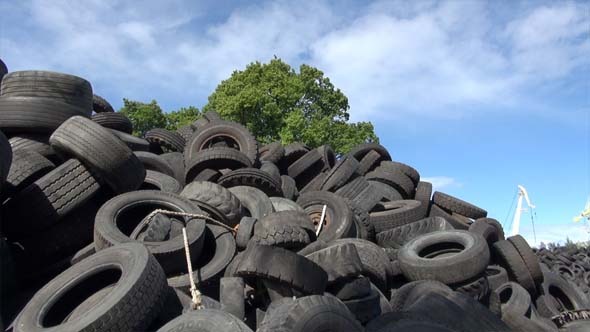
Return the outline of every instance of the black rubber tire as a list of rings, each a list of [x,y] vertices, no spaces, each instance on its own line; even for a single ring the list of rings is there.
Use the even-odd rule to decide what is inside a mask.
[[[336,194],[351,201],[351,204],[362,210],[367,212],[372,210],[375,205],[380,201],[381,197],[380,193],[363,177],[358,176],[354,179],[336,191]]]
[[[144,138],[149,142],[165,148],[169,152],[183,152],[185,147],[186,143],[185,139],[179,133],[160,128],[152,129],[145,133]]]
[[[344,199],[335,194],[324,191],[315,191],[301,194],[296,203],[303,208],[310,217],[316,228],[318,228],[322,212],[323,206],[327,205],[323,226],[317,238],[327,242],[341,238],[352,236],[351,232],[354,228],[352,211]]]
[[[360,175],[364,175],[378,167],[381,159],[381,155],[377,152],[373,150],[371,150],[364,156],[359,161],[359,166],[356,172]]]
[[[280,331],[305,332],[336,332],[342,331],[359,332],[363,331],[362,326],[356,321],[354,316],[341,301],[332,296],[323,296],[314,295],[293,299],[287,300],[277,307],[272,312],[268,311],[262,323],[257,331],[261,332]]]
[[[180,183],[174,178],[166,174],[150,170],[147,170],[145,179],[143,184],[137,190],[159,190],[165,192],[176,194],[180,193],[182,187]]]
[[[327,291],[343,301],[353,299],[357,299],[362,298],[368,296],[371,292],[371,283],[368,277],[360,276],[355,278],[350,279],[328,285]]]
[[[16,238],[31,234],[49,227],[95,196],[100,191],[100,186],[95,175],[86,167],[76,159],[69,160],[30,185],[9,200],[3,207],[3,232]]]
[[[480,275],[488,264],[490,255],[485,239],[478,235],[464,231],[443,231],[425,234],[413,239],[404,245],[398,253],[400,267],[406,277],[411,280],[422,280],[426,279],[437,280],[447,284],[460,283]]]
[[[266,280],[271,280],[295,289],[305,294],[323,294],[327,285],[328,277],[326,273],[320,266],[308,259],[295,253],[277,247],[257,245],[249,245],[244,254],[237,267],[236,274],[245,278],[260,278]]]
[[[429,321],[425,321],[423,316],[409,312],[392,312],[381,315],[366,325],[366,332],[458,332],[460,331]]]
[[[421,202],[424,216],[428,216],[429,214],[430,203],[433,190],[433,185],[429,182],[420,181],[417,185],[415,194],[414,199]]]
[[[13,152],[20,150],[26,150],[36,152],[53,162],[54,164],[64,162],[55,152],[48,143],[49,143],[49,136],[44,134],[38,135],[30,134],[28,135],[20,135],[14,136],[9,139],[9,142]]]
[[[381,145],[377,143],[364,143],[356,146],[348,153],[360,161],[363,157],[371,151],[374,151],[380,154],[381,157],[380,160],[392,160],[390,155],[386,148]]]
[[[254,168],[243,168],[241,169],[233,170],[221,176],[216,182],[226,188],[228,188],[239,186],[248,186],[260,189],[262,191],[269,197],[274,196],[282,197],[283,195],[280,183],[275,180],[274,178],[262,170]]]
[[[345,156],[336,163],[333,168],[330,169],[323,181],[320,188],[321,190],[330,191],[335,191],[346,183],[358,168],[359,162],[353,157]]]
[[[488,243],[490,245],[500,240],[499,234],[497,233],[497,229],[484,221],[480,220],[476,221],[470,225],[468,231],[477,234],[481,235]]]
[[[91,108],[86,111],[53,99],[29,97],[2,97],[0,100],[0,129],[6,133],[15,133],[19,134],[30,133],[38,133],[49,134],[57,129],[63,123],[68,119],[74,116],[80,116],[88,118],[90,116]]]
[[[300,182],[300,179],[307,177],[311,174],[315,175],[321,171],[322,167],[321,163],[322,157],[317,148],[309,151],[304,155],[289,165],[287,174],[298,182]]]
[[[514,280],[527,290],[531,295],[535,296],[537,293],[536,285],[520,254],[510,241],[498,241],[493,244],[492,247],[494,261],[506,269],[511,280]]]
[[[537,257],[525,239],[520,235],[516,235],[506,238],[516,249],[520,255],[524,263],[537,287],[540,287],[543,282],[543,274]]]
[[[6,64],[0,58],[0,84],[3,78],[8,72],[8,70]]]
[[[541,297],[537,298],[536,304],[541,314],[549,318],[564,311],[587,309],[590,305],[588,298],[570,283],[558,275],[549,271],[545,271],[544,276],[544,281],[542,285],[543,295],[547,301],[543,301]]]
[[[112,106],[107,100],[100,96],[95,94],[93,94],[92,101],[92,110],[96,113],[115,112]]]
[[[129,134],[132,134],[133,130],[133,125],[129,119],[124,114],[116,112],[108,112],[104,113],[97,113],[92,115],[91,119],[95,122],[104,127],[122,132]]]
[[[410,166],[406,164],[398,162],[392,161],[385,161],[381,162],[380,166],[386,169],[391,169],[400,171],[410,178],[415,186],[417,186],[420,181],[420,176],[417,170]]]
[[[508,272],[502,267],[498,265],[489,265],[484,272],[488,280],[490,291],[492,292],[499,288],[503,284],[509,282]]]
[[[399,170],[392,169],[388,169],[381,167],[379,167],[374,170],[366,174],[365,177],[368,180],[372,180],[384,183],[392,187],[401,194],[403,198],[408,199],[414,197],[415,187],[413,183],[410,178]]]
[[[464,216],[475,219],[487,217],[487,211],[476,206],[472,204],[447,194],[436,191],[433,195],[432,200],[435,204],[451,212],[457,213]]]
[[[126,145],[114,136],[111,132],[90,120],[82,117],[77,116],[71,118],[62,124],[50,137],[50,143],[55,152],[76,157],[90,168],[117,193],[125,192],[137,189],[143,182],[145,178],[145,170],[141,162]]]
[[[375,242],[376,235],[374,226],[370,221],[370,217],[369,213],[355,204],[350,201],[349,199],[345,199],[351,210],[353,214],[354,225],[356,232],[356,238],[364,239],[370,241]]]
[[[11,167],[13,156],[13,152],[10,144],[8,140],[4,134],[0,130],[0,194],[2,191],[3,185],[9,175]]]
[[[193,180],[193,182],[209,182],[216,183],[218,179],[218,178],[222,176],[221,172],[217,170],[207,168],[202,171],[198,174],[196,176]]]
[[[307,213],[303,211],[281,211],[279,212],[275,212],[268,215],[261,219],[260,220],[260,226],[265,227],[279,224],[284,225],[294,225],[299,226],[303,228],[308,231],[315,241],[315,227],[312,221],[309,217]]]
[[[299,142],[295,142],[290,144],[289,144],[284,147],[285,150],[284,155],[279,161],[277,165],[278,165],[281,171],[281,174],[288,174],[288,167],[293,163],[305,155],[310,149],[310,148]]]
[[[245,316],[245,303],[244,299],[245,289],[244,279],[237,277],[225,277],[220,279],[220,294],[219,294],[221,305],[221,310],[222,310],[233,315],[238,319],[243,320]]]
[[[86,246],[76,252],[72,258],[70,259],[70,263],[72,266],[78,263],[88,257],[96,253],[96,250],[93,242]]]
[[[388,202],[382,204],[385,209],[384,211],[370,212],[370,222],[374,225],[376,233],[384,232],[393,228],[414,222],[424,218],[422,214],[423,210],[421,207],[421,202],[413,200],[403,200]]]
[[[502,225],[496,219],[490,218],[480,218],[473,221],[475,222],[482,221],[488,224],[496,229],[496,233],[498,234],[498,240],[505,240],[505,234]]]
[[[10,171],[6,170],[8,174],[7,178],[2,169],[3,165],[0,165],[0,184],[5,177],[6,181],[2,189],[2,197],[10,197],[19,192],[55,168],[54,164],[46,158],[39,154],[33,151],[21,150],[14,151],[12,154],[12,164],[11,162],[10,147],[6,141],[8,150],[3,145],[1,141],[0,148],[1,149],[10,153],[2,152],[0,154],[3,162],[10,167]],[[2,138],[0,133],[0,142]]]
[[[185,182],[184,173],[185,175],[184,161],[184,157],[182,153],[178,152],[169,152],[158,155],[163,159],[169,164],[172,169],[174,173],[174,177],[181,185],[185,185],[184,180]]]
[[[376,286],[384,293],[389,293],[388,282],[388,277],[391,273],[391,263],[382,248],[371,242],[361,239],[339,239],[330,243],[330,245],[337,244],[351,243],[355,245],[358,254],[363,264],[363,268],[362,275],[369,277],[372,283]]]
[[[259,220],[251,217],[243,217],[240,221],[238,229],[236,233],[236,243],[238,250],[243,250],[247,248],[248,243],[254,234],[255,226]]]
[[[150,148],[149,142],[142,138],[137,137],[126,133],[111,129],[108,130],[133,151],[144,151],[149,152]],[[183,176],[184,178],[184,173]]]
[[[184,125],[177,129],[176,132],[177,133],[184,139],[185,143],[189,141],[192,137],[195,131],[192,125]],[[183,151],[180,152],[184,152],[184,149]]]
[[[264,161],[260,163],[260,165],[259,169],[267,174],[273,178],[275,182],[280,184],[282,183],[280,171],[276,165],[276,164],[266,161]]]
[[[24,97],[47,98],[62,102],[71,105],[88,112],[92,112],[92,98],[93,96],[91,84],[85,79],[72,75],[48,71],[42,71],[28,70],[26,71],[15,71],[8,74],[3,78],[0,89],[2,97]]]
[[[193,269],[193,277],[201,292],[213,287],[212,295],[218,294],[219,290],[215,289],[219,284],[219,279],[234,257],[236,253],[236,245],[234,237],[232,233],[223,227],[210,224],[206,224],[205,238],[203,247],[204,249],[200,257],[191,256]],[[190,294],[190,282],[188,274],[184,272],[178,275],[168,277],[168,284],[172,287],[183,290],[185,293]]]
[[[172,177],[175,175],[174,171],[167,161],[162,158],[158,155],[150,152],[140,151],[133,152],[137,158],[141,161],[143,165],[145,170],[150,170],[162,173]]]
[[[203,214],[202,210],[189,200],[177,195],[160,191],[145,190],[131,192],[119,195],[109,200],[101,207],[96,216],[94,231],[94,242],[98,251],[118,244],[130,242],[139,242],[139,240],[129,237],[147,215],[157,208],[178,212],[197,214]],[[148,241],[142,242],[156,258],[168,274],[186,269],[186,262],[184,245],[181,233],[163,241]],[[191,254],[198,258],[204,246],[205,221],[201,219],[191,219],[187,217],[176,217],[184,219]]]
[[[229,188],[229,191],[236,196],[242,205],[243,208],[246,209],[250,216],[259,219],[259,220],[266,216],[270,214],[274,211],[272,203],[267,195],[259,189],[247,186],[238,186],[236,187]]]
[[[441,217],[448,221],[455,229],[462,230],[468,230],[468,229],[470,225],[466,223],[462,220],[456,218],[440,207],[434,204],[431,204],[429,210],[429,217]]]
[[[478,301],[478,302],[482,302],[488,296],[490,292],[490,288],[489,283],[486,277],[484,271],[481,275],[466,281],[456,284],[450,286],[457,292],[461,293],[470,297]]]
[[[271,203],[272,201],[273,208],[275,212],[286,211],[294,211],[305,212],[302,207],[293,201],[289,199],[280,197],[270,197]]]
[[[356,318],[361,324],[365,324],[382,314],[381,309],[379,303],[380,299],[379,294],[377,290],[371,289],[369,295],[362,298],[357,299],[353,299],[342,301],[350,311],[350,312],[354,314]]]
[[[318,191],[320,191],[322,182],[324,181],[327,175],[326,173],[322,172],[320,172],[312,178],[306,178],[304,182],[300,182],[296,184],[300,187],[299,192],[301,194],[309,192]]]
[[[29,302],[20,314],[14,327],[16,331],[104,331],[108,330],[117,331],[145,330],[162,309],[166,286],[166,279],[161,267],[143,245],[133,243],[118,246],[93,255],[66,270],[46,285]],[[112,283],[117,283],[110,292],[107,300],[98,303],[78,319],[63,322],[66,315],[75,307],[75,303]]]
[[[275,142],[262,146],[259,150],[259,158],[261,162],[268,161],[266,162],[278,163],[280,159],[284,156],[285,152],[284,148],[280,142]]]
[[[443,283],[433,280],[421,280],[419,281],[413,281],[406,283],[398,289],[392,291],[390,303],[393,311],[403,311],[410,307],[422,296],[429,293],[435,293],[446,296],[454,291],[451,288]]]
[[[184,154],[185,158],[186,167],[185,169],[186,173],[185,175],[186,183],[190,183],[202,171],[209,168],[218,170],[221,169],[235,169],[253,166],[250,160],[246,155],[235,149],[224,147],[217,147],[204,150],[197,153],[192,156],[189,160],[186,153]]]
[[[344,281],[360,275],[363,270],[363,265],[354,244],[348,243],[344,243],[340,244],[336,244],[324,249],[319,250],[305,256],[307,258],[314,262],[324,269],[328,275],[328,285]]]
[[[255,228],[255,233],[251,240],[255,244],[260,245],[275,246],[294,251],[297,251],[303,248],[310,243],[315,240],[315,234],[298,225],[286,224],[272,224],[270,225],[261,225],[262,227]]]
[[[376,181],[369,181],[368,182],[374,189],[379,191],[379,194],[381,197],[380,201],[386,201],[384,202],[403,200],[402,196],[397,190],[390,186],[384,183]]]
[[[252,330],[241,320],[231,314],[221,310],[211,309],[202,309],[200,310],[192,311],[185,313],[169,322],[158,330],[157,332],[188,332],[192,331],[209,332],[225,331],[230,332],[251,332]]]
[[[376,237],[377,242],[381,247],[399,249],[409,241],[421,235],[438,231],[444,231],[453,229],[451,225],[444,219],[440,217],[429,217],[390,229],[386,231],[378,233]]]
[[[193,162],[192,161],[195,155],[199,152],[206,149],[210,146],[212,141],[228,138],[235,142],[239,151],[241,151],[249,160],[251,165],[257,164],[258,152],[258,144],[256,140],[248,130],[248,129],[238,123],[225,121],[215,121],[203,126],[202,126],[187,144],[184,152],[185,160]]]

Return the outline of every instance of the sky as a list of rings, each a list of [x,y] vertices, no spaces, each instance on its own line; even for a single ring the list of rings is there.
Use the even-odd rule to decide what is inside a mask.
[[[191,105],[202,107],[219,82],[254,61],[267,62],[276,55],[296,69],[303,63],[319,68],[349,97],[351,121],[371,121],[381,142],[396,160],[413,166],[439,190],[479,205],[508,228],[515,208],[511,210],[518,184],[525,186],[536,209],[522,213],[521,233],[530,243],[590,240],[590,236],[582,224],[573,223],[572,218],[581,212],[590,196],[590,2],[557,1],[372,1],[197,1],[185,0],[128,2],[107,0],[45,1],[0,0],[0,56],[11,71],[36,69],[60,71],[84,77],[92,83],[93,90],[119,108],[123,98],[144,101],[156,100],[167,112]]]

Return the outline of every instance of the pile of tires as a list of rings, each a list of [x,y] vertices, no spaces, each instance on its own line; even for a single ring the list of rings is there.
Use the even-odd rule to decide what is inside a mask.
[[[243,126],[211,112],[175,132],[155,127],[142,138],[132,136],[132,123],[91,91],[90,83],[70,75],[29,71],[8,73],[0,84],[0,298],[0,328],[12,331],[526,331],[582,331],[588,328],[588,249],[560,256],[576,278],[566,280],[547,253],[532,250],[522,236],[505,237],[501,225],[481,208],[453,196],[432,190],[432,184],[420,180],[418,170],[394,160],[384,147],[373,142],[357,146],[347,155],[337,156],[328,145],[312,148],[299,143],[284,145],[277,142],[260,146],[254,136]],[[191,278],[200,293],[198,308],[192,303]],[[192,276],[188,271],[185,241],[190,253]]]

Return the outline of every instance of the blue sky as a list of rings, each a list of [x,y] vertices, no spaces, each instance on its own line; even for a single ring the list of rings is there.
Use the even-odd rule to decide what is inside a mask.
[[[590,8],[589,2],[379,1],[370,2],[302,1],[295,2],[195,1],[188,0],[128,2],[118,1],[5,1],[0,1],[0,56],[11,70],[40,69],[61,71],[85,77],[92,83],[95,92],[105,97],[117,108],[121,106],[123,97],[145,101],[155,99],[168,111],[190,105],[202,107],[217,84],[235,71],[256,60],[266,62],[276,55],[295,67],[305,63],[318,67],[349,97],[352,120],[371,120],[379,137],[395,159],[412,165],[441,190],[465,199],[487,209],[490,215],[504,223],[518,184],[526,186],[536,207],[536,241],[588,240],[588,234],[580,224],[574,224],[571,218],[582,210],[590,191]],[[524,213],[521,232],[533,243],[530,214]]]

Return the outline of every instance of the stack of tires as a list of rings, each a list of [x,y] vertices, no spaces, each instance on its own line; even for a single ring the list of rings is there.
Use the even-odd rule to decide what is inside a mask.
[[[11,107],[0,106],[0,198],[1,323],[10,331],[252,331],[551,331],[589,328],[585,309],[589,308],[587,292],[540,265],[536,255],[521,236],[505,238],[501,225],[479,207],[444,193],[432,191],[432,184],[420,180],[418,170],[397,161],[380,144],[368,143],[355,147],[348,155],[337,157],[328,145],[312,148],[296,142],[284,146],[277,142],[261,146],[245,127],[211,112],[175,132],[155,127],[142,138],[134,137],[129,120],[114,111],[107,101],[82,88],[69,90],[66,82],[83,82],[62,73],[6,74],[1,87],[8,86],[8,95],[0,93]],[[62,113],[68,107],[37,109],[21,101],[40,99],[72,106],[83,98],[89,107],[86,115]],[[17,145],[13,142],[35,134],[35,144]],[[29,111],[44,115],[45,125],[32,121]],[[587,251],[572,253],[575,262],[585,262]],[[192,271],[188,271],[185,245],[189,251]],[[571,317],[558,327],[553,319],[567,317]],[[199,296],[191,292],[191,278],[196,284]]]

